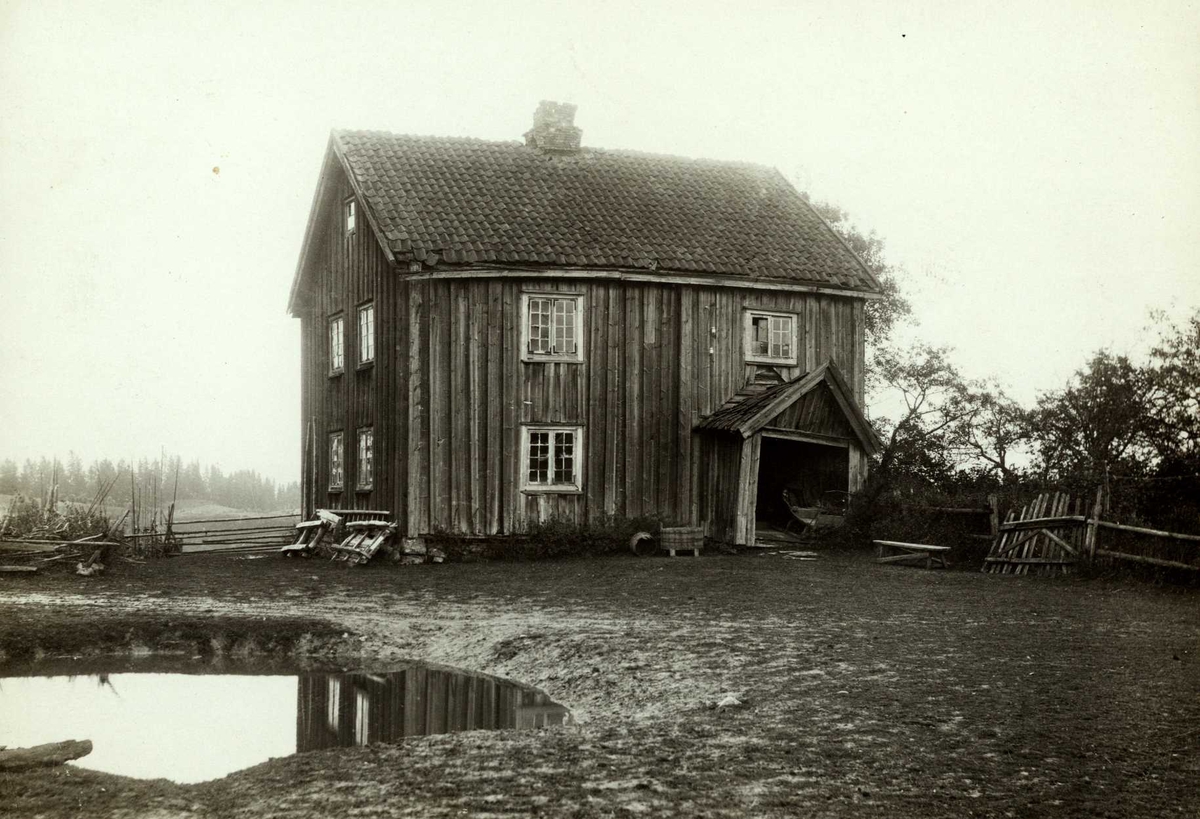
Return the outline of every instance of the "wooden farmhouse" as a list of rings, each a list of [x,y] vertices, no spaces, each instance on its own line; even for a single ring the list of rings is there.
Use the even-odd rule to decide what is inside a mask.
[[[583,524],[608,517],[658,516],[666,525],[703,526],[711,539],[740,544],[754,541],[757,521],[780,515],[783,489],[810,505],[831,490],[856,490],[878,441],[864,419],[864,305],[879,293],[878,281],[777,170],[755,165],[582,147],[572,105],[542,102],[522,143],[334,130],[329,140],[290,296],[289,311],[301,320],[303,460],[306,516],[318,508],[386,509],[408,539],[439,531],[479,536],[520,532],[532,522],[559,518]]]

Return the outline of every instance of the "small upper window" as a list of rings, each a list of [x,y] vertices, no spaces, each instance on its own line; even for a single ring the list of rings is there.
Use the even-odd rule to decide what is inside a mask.
[[[523,294],[523,359],[528,360],[551,360],[582,361],[583,316],[582,311],[582,295],[538,294]]]
[[[373,428],[367,427],[358,429],[358,458],[357,489],[371,489],[373,485]]]
[[[375,325],[374,306],[372,302],[358,307],[358,336],[359,364],[366,364],[374,361],[375,355],[374,332]]]
[[[525,456],[523,488],[527,491],[542,491],[577,492],[581,490],[582,442],[582,430],[578,427],[525,427],[523,452]]]
[[[344,449],[342,432],[335,432],[330,434],[330,456],[329,491],[341,491],[344,487]]]
[[[345,201],[343,211],[344,215],[345,233],[348,236],[354,233],[356,228],[356,200],[352,198]]]
[[[758,363],[793,365],[797,365],[796,342],[796,319],[795,314],[746,311],[745,341],[746,361]]]
[[[332,317],[329,321],[329,350],[330,374],[338,374],[344,371],[344,317],[339,315]]]

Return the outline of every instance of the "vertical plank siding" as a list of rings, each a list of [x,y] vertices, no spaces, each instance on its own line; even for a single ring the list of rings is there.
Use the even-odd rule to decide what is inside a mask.
[[[832,357],[861,398],[863,381],[862,302],[829,295],[608,280],[412,279],[385,259],[361,213],[354,237],[344,238],[339,214],[350,187],[340,178],[329,196],[329,213],[315,258],[323,268],[310,277],[302,314],[302,433],[314,421],[317,450],[304,456],[316,458],[317,506],[389,509],[408,538],[441,530],[484,535],[520,531],[539,518],[555,517],[583,523],[609,516],[657,515],[670,525],[710,520],[713,504],[729,504],[730,528],[753,526],[736,489],[740,473],[753,465],[741,462],[742,442],[724,444],[693,433],[693,427],[753,377],[755,368],[745,362],[744,311],[749,308],[796,314],[798,365],[778,368],[790,380]],[[521,292],[549,290],[583,295],[583,362],[525,362],[521,360]],[[581,493],[527,493],[520,490],[525,455],[519,451],[522,424],[574,424],[584,428]],[[376,310],[376,366],[357,369],[357,306],[372,299]],[[358,428],[375,428],[375,475],[372,491],[355,491]],[[329,377],[328,318],[340,311],[345,317],[345,373]],[[343,430],[346,490],[329,494],[328,433]],[[816,402],[791,410],[820,416],[825,407]],[[734,531],[710,533],[733,539]]]
[[[426,356],[427,367],[408,367],[422,380],[398,391],[392,416],[409,418],[409,451],[428,454],[428,463],[408,464],[409,481],[426,477],[429,493],[402,492],[391,500],[392,508],[406,507],[410,536],[440,529],[483,535],[523,530],[531,521],[553,517],[582,523],[608,516],[656,515],[671,523],[690,523],[701,519],[700,498],[711,490],[703,485],[700,443],[691,427],[753,377],[754,367],[745,363],[742,314],[747,307],[797,313],[799,344],[813,339],[811,358],[807,350],[796,367],[780,368],[784,378],[794,378],[831,356],[855,384],[861,383],[862,366],[856,355],[854,305],[845,298],[663,284],[495,279],[444,279],[411,283],[418,309],[409,308],[411,331],[428,337],[408,344],[409,355]],[[583,362],[522,362],[521,357],[521,292],[549,290],[584,294]],[[525,493],[519,489],[524,462],[519,445],[522,424],[577,424],[585,430],[581,493]],[[428,316],[427,328],[412,316],[423,309]]]
[[[302,432],[312,420],[315,430],[315,452],[304,449],[302,469],[308,474],[311,458],[315,459],[316,506],[332,508],[373,508],[394,494],[393,440],[396,428],[383,407],[393,393],[392,378],[397,374],[389,365],[394,356],[381,327],[396,327],[393,294],[399,285],[389,273],[390,267],[359,208],[355,233],[346,237],[341,216],[342,202],[352,194],[349,184],[341,172],[330,182],[323,206],[327,212],[310,262],[316,269],[308,276],[302,315]],[[375,303],[375,365],[358,368],[358,307],[367,302]],[[358,492],[357,429],[370,426],[374,431],[374,461],[373,488]],[[339,313],[344,317],[344,371],[341,375],[330,376],[328,320]],[[344,490],[329,492],[329,434],[335,431],[343,431]]]

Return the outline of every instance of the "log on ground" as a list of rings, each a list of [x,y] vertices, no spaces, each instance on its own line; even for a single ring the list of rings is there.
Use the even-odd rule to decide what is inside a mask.
[[[38,767],[62,765],[67,762],[90,754],[94,748],[90,740],[77,741],[68,740],[61,742],[51,743],[25,748],[0,750],[0,771],[15,771]]]

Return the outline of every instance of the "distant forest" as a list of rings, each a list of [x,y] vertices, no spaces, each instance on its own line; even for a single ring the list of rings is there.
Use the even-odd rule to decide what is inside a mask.
[[[128,504],[136,491],[138,505],[166,507],[176,495],[176,475],[178,480],[177,496],[178,500],[201,500],[238,509],[262,511],[298,509],[301,502],[300,486],[296,481],[278,484],[253,470],[243,469],[225,473],[217,466],[202,467],[198,460],[185,464],[179,456],[139,460],[131,472],[129,461],[96,460],[85,466],[81,458],[72,452],[65,460],[42,458],[36,462],[28,458],[20,465],[10,458],[0,462],[0,494],[20,494],[33,498],[45,498],[52,487],[57,483],[59,499],[90,503],[103,488],[113,483],[107,503]]]

